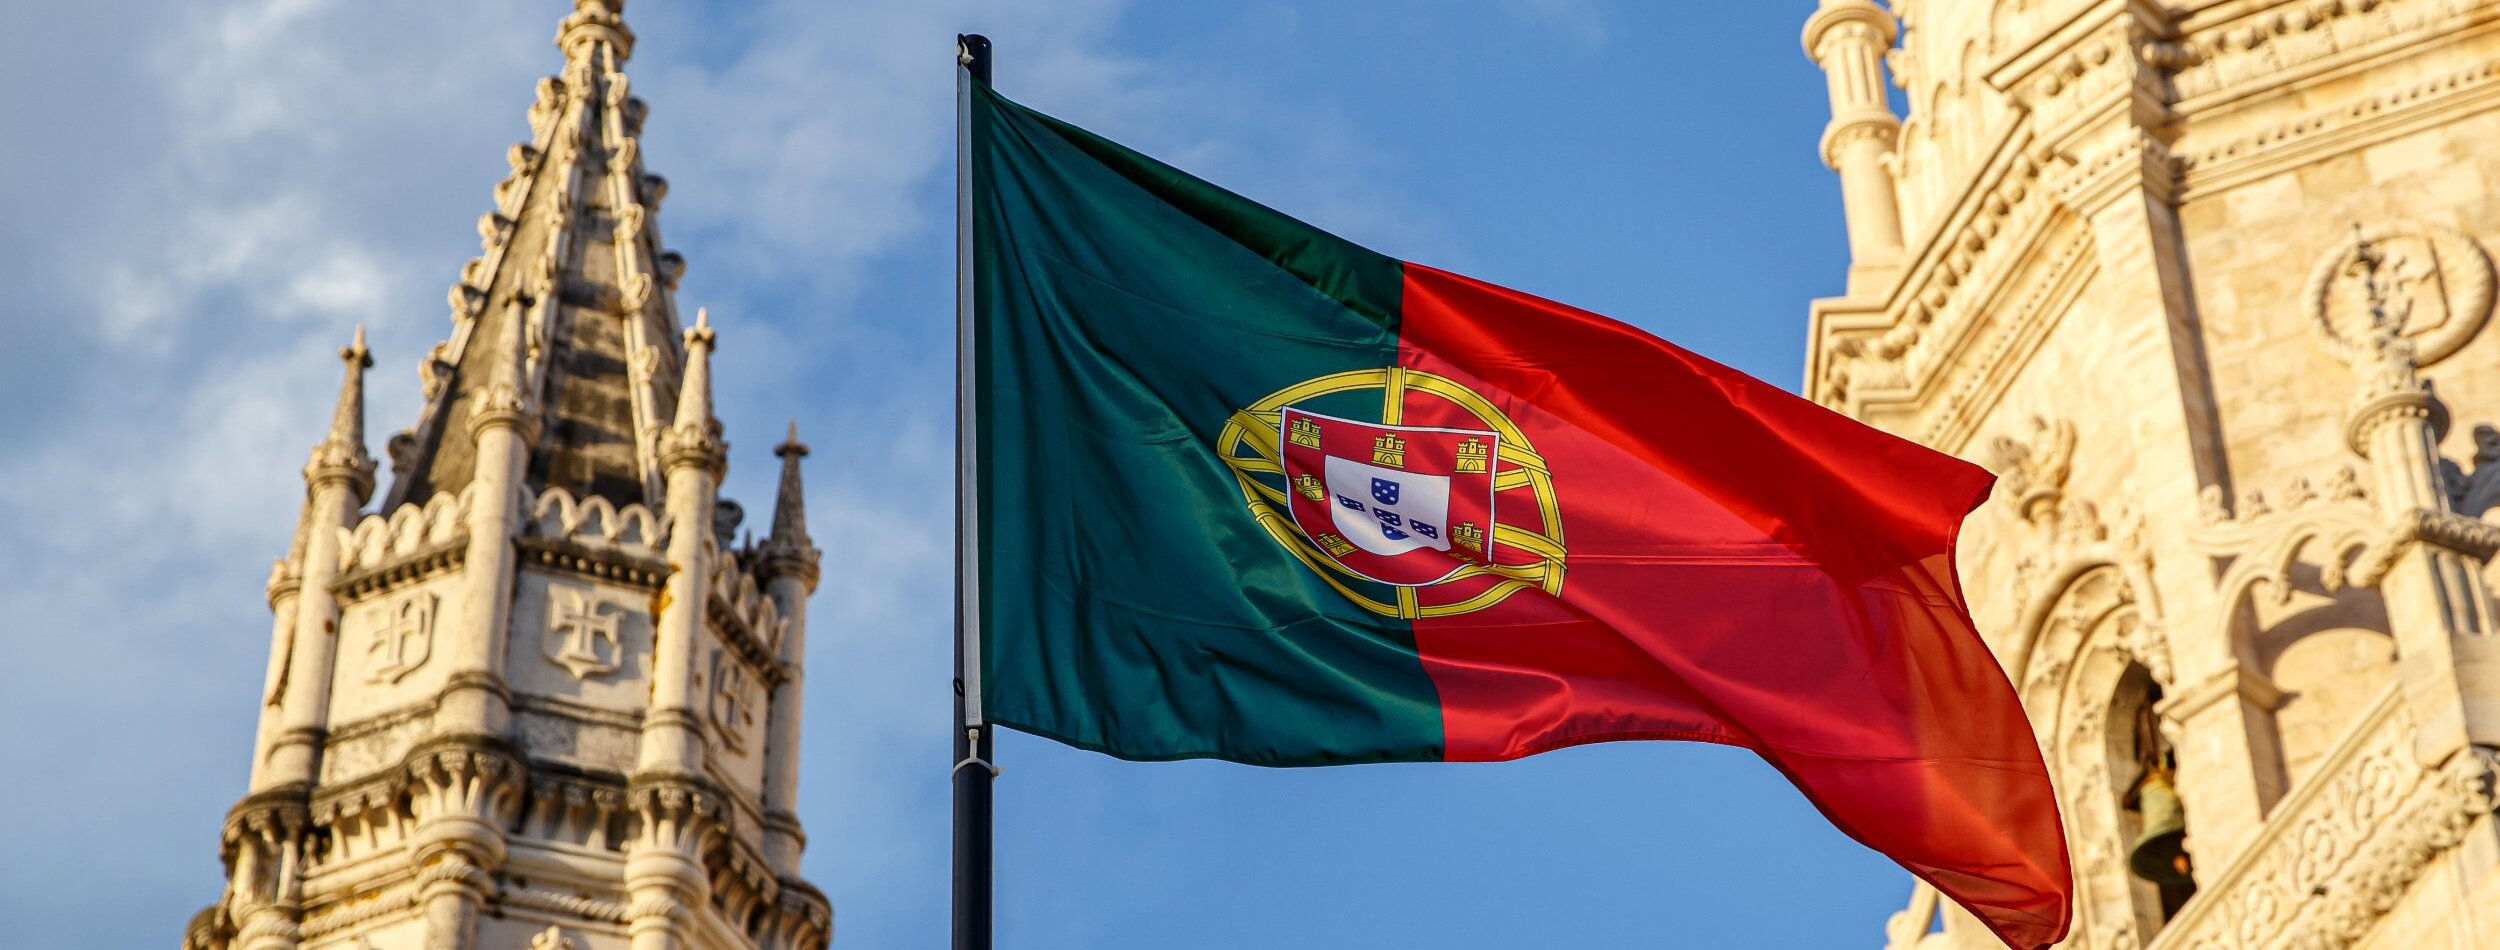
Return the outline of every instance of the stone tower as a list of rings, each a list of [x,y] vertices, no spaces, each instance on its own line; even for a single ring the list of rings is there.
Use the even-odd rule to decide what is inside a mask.
[[[764,539],[738,544],[739,508],[716,494],[730,453],[712,411],[710,361],[716,332],[701,315],[682,333],[673,294],[685,264],[660,243],[656,217],[667,183],[644,169],[637,146],[646,111],[621,70],[634,45],[617,0],[581,0],[557,31],[563,70],[538,82],[529,128],[478,227],[484,248],[450,289],[451,334],[418,364],[425,400],[414,425],[388,439],[389,486],[372,509],[376,465],[365,447],[363,334],[345,352],[345,377],[331,426],[304,470],[307,494],[293,542],[267,585],[275,622],[247,795],[230,811],[220,842],[229,885],[187,928],[185,950],[451,950],[455,948],[815,950],[830,942],[830,906],[799,874],[804,837],[794,813],[806,599],[817,583],[819,555],[805,530],[795,426],[782,446],[778,504]]]
[[[2491,793],[2500,740],[2500,651],[2490,579],[2500,534],[2500,429],[2500,361],[2490,244],[2500,227],[2500,0],[1894,0],[1821,0],[1804,31],[1806,52],[1828,75],[1833,118],[1822,149],[1842,181],[1853,261],[1845,296],[1813,303],[1805,388],[1822,404],[1989,467],[2001,476],[1996,496],[1966,526],[1958,567],[1978,621],[2024,700],[2058,787],[2078,881],[2073,948],[2500,948],[2500,840]],[[1891,948],[1996,946],[1977,924],[1922,884],[1886,929]],[[1906,118],[1891,110],[1885,72],[1909,103]]]

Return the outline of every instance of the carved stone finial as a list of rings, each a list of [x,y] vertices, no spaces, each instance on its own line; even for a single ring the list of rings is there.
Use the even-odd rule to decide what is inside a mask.
[[[764,556],[759,571],[768,576],[791,575],[803,578],[811,591],[816,583],[821,555],[807,532],[800,464],[809,453],[809,447],[798,440],[797,421],[790,421],[787,439],[774,450],[783,463],[770,532],[761,550]]]
[[[663,436],[661,453],[664,466],[672,469],[692,465],[711,469],[715,478],[725,475],[727,444],[722,438],[721,427],[712,412],[710,355],[716,344],[716,334],[708,320],[708,308],[699,308],[695,325],[684,331],[686,358],[674,422]]]
[[[566,54],[568,65],[586,63],[594,50],[602,43],[615,50],[616,60],[620,62],[630,57],[635,37],[622,18],[623,0],[576,0],[576,10],[561,21],[555,44]]]
[[[304,473],[308,483],[317,486],[335,481],[349,487],[360,507],[372,490],[375,464],[364,443],[364,373],[374,364],[360,324],[355,330],[351,343],[340,351],[345,370],[332,421],[324,439],[314,447]]]

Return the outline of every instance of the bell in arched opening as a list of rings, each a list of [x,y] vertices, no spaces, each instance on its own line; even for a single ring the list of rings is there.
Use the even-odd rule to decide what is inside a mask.
[[[2128,852],[2129,867],[2137,876],[2161,885],[2192,884],[2191,862],[2183,846],[2185,835],[2184,811],[2169,778],[2158,771],[2148,771],[2137,790],[2138,806],[2144,826]]]
[[[2157,887],[2164,921],[2176,914],[2196,890],[2192,860],[2185,847],[2187,828],[2185,809],[2174,784],[2175,759],[2159,730],[2155,708],[2161,696],[2158,685],[2148,684],[2148,697],[2136,710],[2133,734],[2136,756],[2141,772],[2124,805],[2138,816],[2140,830],[2126,852],[2130,872]]]

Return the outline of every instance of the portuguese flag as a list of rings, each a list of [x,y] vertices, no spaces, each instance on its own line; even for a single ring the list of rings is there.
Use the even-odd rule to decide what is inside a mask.
[[[1783,772],[1845,833],[1886,854],[1971,910],[2013,947],[2044,947],[2067,932],[2071,873],[2048,776],[2017,696],[1970,621],[1952,567],[1955,533],[1992,484],[1984,470],[1882,433],[1603,316],[1368,251],[973,84],[968,116],[973,291],[974,580],[981,719],[1129,760],[1215,758],[1272,766],[1515,758],[1578,744],[1629,739],[1691,740],[1747,747]]]

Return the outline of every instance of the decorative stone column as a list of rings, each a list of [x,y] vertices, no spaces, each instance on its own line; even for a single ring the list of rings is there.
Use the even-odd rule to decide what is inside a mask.
[[[363,373],[373,364],[359,328],[351,345],[340,352],[347,367],[328,436],[314,447],[304,471],[308,495],[301,522],[302,551],[296,574],[291,651],[279,697],[281,730],[271,741],[256,791],[285,787],[309,788],[317,776],[319,749],[325,738],[339,612],[332,586],[340,562],[339,529],[349,527],[372,493],[375,464],[363,444]]]
[[[1825,163],[1839,174],[1854,276],[1860,268],[1892,268],[1901,264],[1903,238],[1896,191],[1884,157],[1893,151],[1901,125],[1889,106],[1882,70],[1883,56],[1897,37],[1897,25],[1887,10],[1873,0],[1825,0],[1804,27],[1803,42],[1807,54],[1826,74],[1832,116],[1819,145]]]
[[[684,332],[686,363],[674,423],[662,439],[662,461],[667,483],[668,557],[671,572],[663,588],[653,650],[651,704],[645,713],[629,805],[640,818],[641,829],[627,850],[628,924],[633,950],[678,950],[685,945],[689,916],[709,891],[698,857],[700,843],[719,806],[702,774],[705,746],[693,691],[698,639],[703,635],[713,557],[719,556],[711,539],[718,480],[725,474],[727,446],[711,411],[709,357],[716,340],[706,311],[699,311],[696,325]]]
[[[679,779],[638,779],[628,792],[627,803],[639,820],[639,832],[629,847],[625,873],[629,899],[626,918],[632,950],[682,950],[690,946],[695,914],[706,900],[710,887],[699,857],[707,838],[720,831],[723,805],[704,782]]]
[[[2500,745],[2500,646],[2481,569],[2500,547],[2500,528],[2452,512],[2437,446],[2449,426],[2448,411],[2418,372],[2422,359],[2415,339],[2407,334],[2411,300],[2381,272],[2390,259],[2364,231],[2324,280],[2329,283],[2339,276],[2360,280],[2367,304],[2366,328],[2347,336],[2323,310],[2316,326],[2329,346],[2361,380],[2355,406],[2346,421],[2348,447],[2369,461],[2376,488],[2373,497],[2386,524],[2382,535],[2353,560],[2351,582],[2381,590],[2396,643],[2399,687],[2416,723],[2416,755],[2425,766],[2436,766],[2470,744]]]
[[[292,786],[248,796],[230,812],[222,842],[233,865],[229,913],[239,926],[231,946],[239,950],[292,950],[300,944],[302,907],[301,865],[304,840],[310,825],[302,791]]]
[[[783,462],[771,533],[761,548],[757,569],[784,625],[778,654],[783,676],[771,695],[764,767],[764,853],[775,874],[786,881],[798,878],[805,838],[795,811],[803,690],[807,600],[819,583],[821,554],[806,531],[800,463],[810,449],[798,440],[795,420],[786,441],[774,450]]]
[[[261,706],[247,788],[261,790],[271,787],[270,757],[277,739],[284,728],[283,692],[289,683],[296,610],[302,587],[294,566],[302,561],[305,532],[300,524],[290,557],[275,562],[266,586],[266,597],[273,616],[270,653],[261,700]]]
[[[339,567],[341,529],[351,526],[372,492],[375,464],[363,444],[363,372],[373,364],[360,326],[350,345],[340,351],[346,370],[327,436],[313,448],[304,471],[307,493],[290,565],[282,561],[270,582],[270,599],[277,618],[274,638],[285,643],[285,657],[273,658],[252,774],[252,792],[230,812],[223,843],[232,866],[229,913],[239,926],[234,945],[242,950],[292,950],[300,943],[302,851],[310,789],[316,781],[327,726],[339,611],[332,585]]]
[[[405,767],[406,786],[418,825],[409,847],[415,859],[418,903],[426,923],[426,950],[472,950],[478,914],[497,890],[492,873],[502,866],[507,851],[503,829],[511,824],[524,797],[525,767],[499,744],[456,737],[431,741],[411,754]]]
[[[440,738],[500,739],[509,730],[509,691],[502,673],[504,645],[510,631],[512,598],[519,563],[514,542],[521,526],[525,468],[541,422],[523,383],[524,315],[517,306],[500,313],[503,353],[510,354],[510,364],[494,367],[494,380],[472,396],[466,432],[474,444],[474,470],[468,491],[468,535],[463,569],[462,614],[466,621],[444,650],[449,673],[434,716],[433,734]]]

